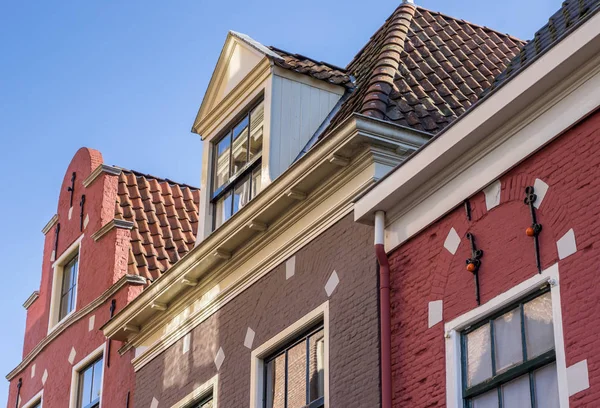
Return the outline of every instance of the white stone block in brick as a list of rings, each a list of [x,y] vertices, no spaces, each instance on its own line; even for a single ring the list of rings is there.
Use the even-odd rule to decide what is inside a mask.
[[[332,275],[330,277],[327,282],[325,286],[325,290],[329,298],[338,285],[340,281],[336,271],[333,271]]]
[[[190,350],[191,338],[191,333],[187,333],[183,338],[183,342],[182,349],[183,354],[185,354]]]
[[[220,347],[215,357],[214,363],[215,363],[217,370],[218,371],[219,371],[224,361],[225,357],[224,351],[223,351],[222,347]]]
[[[36,364],[33,364],[31,368],[31,378],[34,378],[36,370]]]
[[[74,362],[76,357],[76,351],[74,347],[73,346],[68,357],[68,361],[72,366]]]
[[[47,369],[45,369],[41,379],[42,381],[42,383],[44,386],[48,378],[48,374]]]
[[[442,321],[443,317],[443,300],[437,300],[429,302],[428,321],[428,327],[430,328]]]
[[[566,234],[557,241],[557,246],[559,259],[563,259],[575,253],[577,250],[575,237],[573,229],[570,229]]]
[[[293,256],[287,260],[285,265],[286,269],[286,280],[287,280],[294,276],[295,272],[295,256]]]
[[[51,256],[50,261],[53,262],[56,260],[56,252],[54,249],[51,254]]]
[[[154,397],[153,398],[151,402],[150,408],[158,408],[159,404],[158,400]]]
[[[483,190],[484,192],[486,203],[486,207],[488,211],[500,204],[501,188],[501,181],[497,180]]]
[[[70,221],[72,217],[73,207],[70,207],[68,213],[68,218]]]
[[[85,229],[87,226],[89,222],[89,214],[87,215],[86,216],[83,223],[83,228]]]
[[[88,331],[92,331],[94,329],[95,323],[95,315],[93,315],[89,317],[88,324]]]
[[[588,369],[587,360],[583,360],[567,368],[567,380],[568,384],[569,396],[571,396],[581,391],[585,390],[589,388],[589,376]]]
[[[454,255],[456,252],[460,243],[460,238],[458,234],[454,228],[451,228],[444,242],[444,246],[450,253]]]
[[[244,346],[249,349],[252,349],[253,342],[255,337],[255,332],[249,327],[248,327],[244,342]]]
[[[539,179],[536,179],[534,183],[534,192],[536,195],[536,200],[534,203],[534,207],[539,208],[549,188],[549,186],[543,181]]]

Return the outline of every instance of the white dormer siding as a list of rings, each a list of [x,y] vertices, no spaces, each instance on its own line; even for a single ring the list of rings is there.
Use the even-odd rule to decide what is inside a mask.
[[[322,81],[315,80],[305,75],[301,75],[279,69],[276,69],[272,78],[272,98],[270,147],[269,158],[269,173],[271,180],[275,179],[288,168],[306,145],[342,96],[344,92],[344,87],[330,85]]]

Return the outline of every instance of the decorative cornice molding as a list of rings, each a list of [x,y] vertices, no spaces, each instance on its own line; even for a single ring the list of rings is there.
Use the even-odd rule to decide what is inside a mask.
[[[27,299],[23,304],[23,306],[26,310],[27,309],[38,299],[39,295],[39,291],[34,291]]]
[[[42,230],[42,233],[45,234],[58,222],[58,214],[55,214],[47,223]]]
[[[6,375],[7,380],[11,380],[15,377],[31,363],[47,346],[64,332],[68,328],[73,324],[86,316],[100,306],[116,293],[120,289],[127,284],[140,285],[146,284],[146,279],[137,275],[124,275],[109,288],[98,297],[87,305],[79,310],[73,313],[65,319],[55,328],[33,349],[23,359],[11,372]]]
[[[100,164],[99,166],[95,168],[92,172],[83,182],[84,187],[86,188],[94,182],[98,178],[100,174],[105,173],[112,175],[119,175],[122,170],[116,167],[104,164]]]
[[[96,242],[109,232],[114,228],[131,230],[134,226],[134,222],[123,220],[118,219],[114,219],[107,223],[103,226],[91,236],[94,240]]]

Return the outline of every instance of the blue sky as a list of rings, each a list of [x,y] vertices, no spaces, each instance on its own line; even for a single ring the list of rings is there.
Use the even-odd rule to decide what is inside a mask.
[[[87,146],[101,150],[106,163],[125,167],[194,185],[200,184],[201,144],[198,136],[189,131],[228,30],[243,32],[264,43],[344,67],[396,7],[401,0],[360,1],[356,0],[252,1],[231,0],[227,2],[199,0],[155,1],[52,1],[34,2],[1,0],[0,8],[0,213],[4,214],[0,244],[4,255],[0,303],[0,325],[5,333],[0,339],[0,374],[4,376],[21,361],[25,318],[22,303],[40,284],[43,237],[41,229],[55,212],[60,185],[68,164],[79,146]],[[416,0],[419,5],[526,39],[534,33],[561,4],[561,0],[506,0],[493,2],[477,0]],[[8,382],[0,380],[0,406],[4,406],[7,396]]]

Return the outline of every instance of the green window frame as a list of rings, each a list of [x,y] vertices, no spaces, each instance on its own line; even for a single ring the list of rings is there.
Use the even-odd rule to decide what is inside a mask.
[[[464,408],[495,407],[510,408],[510,404],[504,400],[512,398],[508,387],[519,386],[521,393],[524,389],[525,381],[529,382],[529,407],[546,408],[537,401],[539,393],[536,387],[538,376],[543,374],[547,378],[556,378],[556,355],[554,338],[550,287],[546,287],[492,314],[461,332],[462,379]],[[470,373],[469,358],[473,350],[473,367],[477,367]],[[544,324],[537,324],[535,319],[545,315]],[[558,398],[557,384],[552,390]],[[469,338],[474,343],[469,349]],[[548,325],[548,312],[551,316]],[[553,333],[549,339],[548,332]],[[508,343],[512,343],[510,347],[506,347]]]

